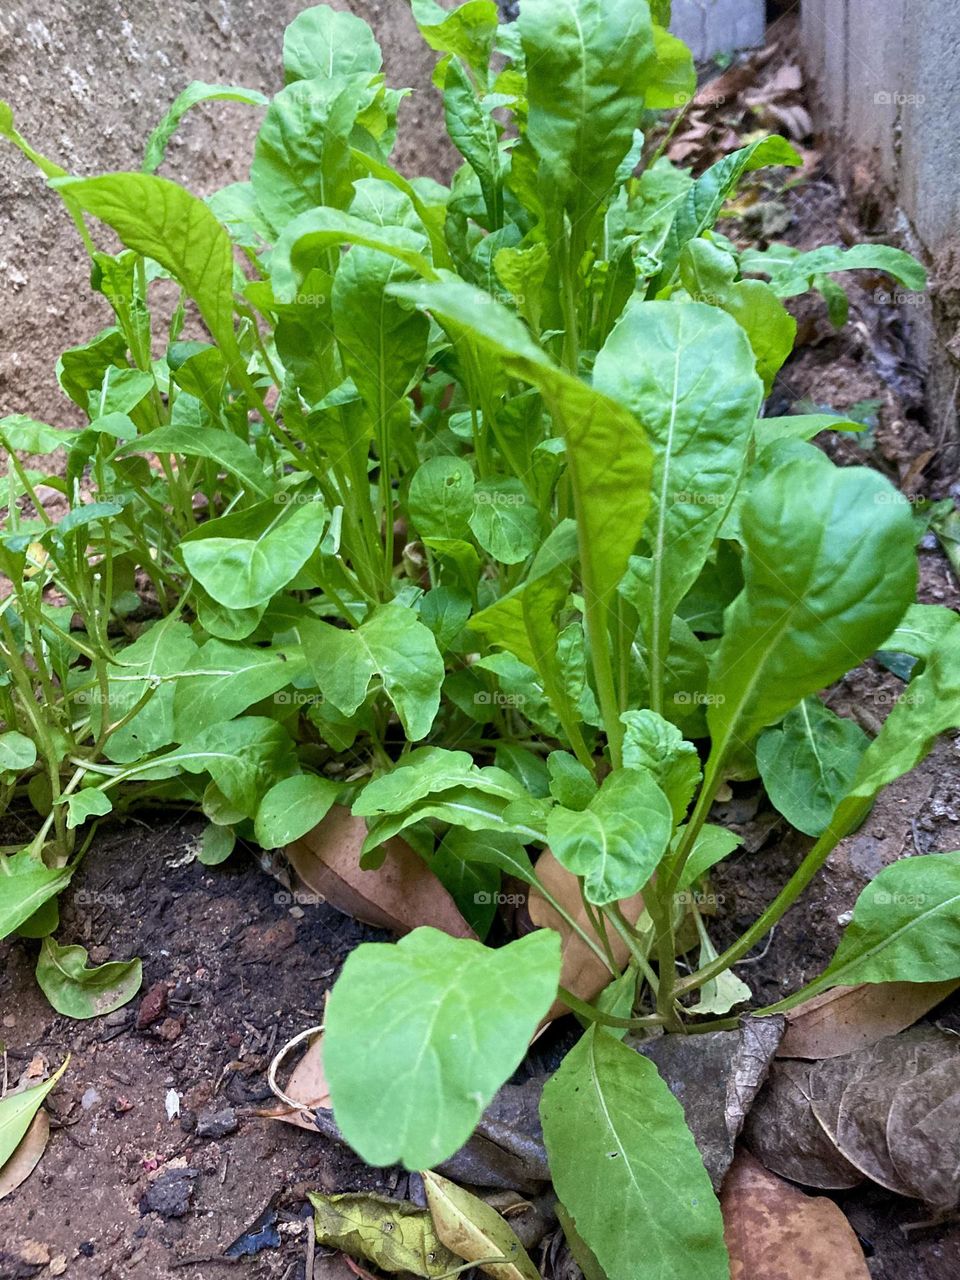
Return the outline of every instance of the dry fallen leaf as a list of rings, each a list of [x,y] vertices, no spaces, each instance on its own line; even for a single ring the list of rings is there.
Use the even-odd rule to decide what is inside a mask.
[[[956,1136],[960,1131],[960,1055],[954,1054],[896,1089],[887,1120],[887,1143],[897,1173],[913,1194],[938,1209],[954,1209],[960,1201],[960,1161],[957,1157]]]
[[[777,1052],[779,1058],[823,1059],[848,1054],[909,1027],[933,1008],[959,985],[955,979],[947,982],[929,983],[897,982],[841,987],[811,998],[786,1013],[788,1027]]]
[[[535,926],[555,929],[562,937],[562,964],[560,984],[582,1000],[592,1001],[612,979],[608,968],[535,889],[531,889],[528,901],[529,914]],[[596,938],[584,906],[577,877],[563,867],[547,849],[536,862],[537,877],[552,895],[583,928],[589,934]],[[642,895],[638,895],[619,903],[626,918],[633,924],[638,920],[643,910]],[[610,931],[609,938],[616,963],[622,970],[629,957],[629,950],[618,935]],[[568,1007],[559,999],[554,1002],[544,1021],[548,1022],[569,1012]]]
[[[495,1209],[462,1188],[433,1172],[425,1171],[423,1177],[429,1207],[438,1238],[450,1250],[465,1261],[477,1264],[479,1270],[497,1280],[540,1280],[538,1272],[513,1230]],[[503,1262],[490,1262],[500,1257]]]
[[[332,1105],[323,1065],[323,1033],[321,1029],[311,1040],[306,1051],[294,1069],[283,1089],[284,1096],[305,1107],[310,1108],[310,1113],[285,1106],[283,1110],[273,1113],[271,1117],[316,1133],[317,1127],[312,1112],[319,1108],[330,1110]]]
[[[409,1203],[375,1195],[349,1193],[329,1196],[308,1193],[313,1209],[317,1244],[337,1248],[354,1258],[369,1262],[389,1273],[403,1272],[427,1278],[444,1276],[459,1266],[459,1259],[441,1243],[434,1228],[430,1213]]]
[[[746,1152],[739,1152],[727,1176],[721,1196],[725,1237],[730,1256],[731,1280],[870,1280],[870,1274],[854,1231],[838,1206],[825,1197],[811,1197],[776,1177]]]
[[[367,923],[403,934],[425,923],[456,937],[473,938],[477,937],[457,908],[452,897],[415,851],[398,836],[387,842],[385,863],[374,872],[360,869],[360,850],[367,833],[365,822],[341,806],[334,806],[318,826],[299,840],[287,846],[285,852],[306,892],[315,894],[336,909]]]
[[[46,1111],[40,1109],[35,1115],[27,1131],[13,1153],[0,1170],[0,1201],[6,1197],[26,1180],[40,1161],[49,1139],[49,1120]]]

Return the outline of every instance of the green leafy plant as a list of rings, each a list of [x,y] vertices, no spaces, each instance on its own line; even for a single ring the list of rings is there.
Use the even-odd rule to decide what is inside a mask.
[[[183,113],[210,98],[260,99],[242,88],[191,85],[150,138],[142,171],[76,179],[32,150],[0,106],[0,131],[46,174],[82,234],[115,323],[59,360],[60,385],[90,421],[77,433],[16,416],[0,421],[10,458],[0,568],[14,587],[0,608],[1,799],[39,811],[37,836],[0,862],[0,924],[45,941],[38,973],[59,1007],[82,1017],[123,999],[140,972],[122,964],[103,974],[54,941],[56,902],[105,815],[138,804],[201,804],[209,822],[200,857],[219,863],[241,837],[271,848],[299,840],[339,803],[367,824],[361,863],[373,873],[400,832],[443,881],[482,937],[503,875],[524,883],[610,976],[596,1002],[561,985],[562,938],[548,927],[499,947],[421,927],[396,944],[364,944],[349,958],[329,1000],[325,1060],[338,1125],[368,1162],[437,1165],[462,1145],[558,996],[588,1027],[544,1092],[542,1116],[554,1180],[566,1211],[610,1280],[632,1277],[642,1248],[654,1274],[727,1274],[719,1210],[681,1111],[653,1066],[622,1041],[626,1032],[715,1030],[750,992],[730,970],[781,918],[885,785],[917,765],[940,732],[960,723],[960,620],[947,610],[915,605],[917,522],[909,504],[874,471],[837,467],[809,441],[825,427],[857,428],[835,415],[759,416],[797,327],[781,299],[818,287],[837,310],[834,272],[867,266],[919,290],[923,268],[893,247],[742,250],[714,229],[725,202],[750,171],[800,160],[782,137],[756,139],[697,176],[671,165],[643,135],[696,88],[691,55],[638,0],[524,0],[517,25],[500,25],[494,0],[472,0],[451,11],[413,0],[413,12],[432,49],[448,133],[465,161],[449,185],[397,173],[390,161],[402,92],[385,86],[379,50],[365,23],[324,6],[303,11],[284,36],[285,86],[266,106],[249,178],[200,201],[156,172]],[[816,841],[764,915],[718,956],[701,911],[706,876],[737,842],[707,819],[724,784],[760,775],[783,815]],[[923,882],[923,910],[883,912],[868,887],[832,964],[802,995],[838,983],[960,978],[960,954],[950,922],[959,853],[909,861],[897,873]],[[912,658],[910,683],[873,742],[832,714],[815,695],[879,649]],[[551,892],[530,851],[559,862],[579,901]],[[58,524],[44,513],[41,485],[63,493],[70,511]],[[15,451],[62,456],[61,469],[28,472]],[[179,287],[169,316],[154,299],[160,278]],[[95,248],[101,223],[122,241],[117,255]]]

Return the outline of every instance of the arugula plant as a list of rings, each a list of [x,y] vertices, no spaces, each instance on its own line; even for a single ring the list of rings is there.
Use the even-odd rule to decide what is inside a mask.
[[[0,860],[0,926],[44,940],[39,977],[59,1006],[80,1017],[130,995],[140,971],[122,965],[104,974],[55,941],[56,903],[103,816],[134,804],[200,804],[209,821],[200,857],[220,862],[240,837],[274,848],[302,837],[338,802],[367,824],[362,864],[374,870],[399,832],[428,861],[481,937],[503,875],[522,882],[609,973],[609,987],[592,1003],[563,985],[561,934],[544,927],[497,948],[421,927],[395,945],[362,945],[349,959],[329,1001],[325,1058],[338,1126],[366,1161],[428,1169],[458,1149],[559,995],[588,1028],[545,1090],[541,1115],[557,1192],[607,1277],[632,1277],[641,1247],[655,1274],[727,1275],[719,1208],[678,1103],[624,1035],[723,1028],[750,992],[731,970],[786,912],[882,787],[919,763],[939,733],[960,723],[960,621],[948,610],[915,605],[917,524],[908,502],[872,470],[836,467],[809,441],[838,416],[761,417],[764,397],[792,347],[796,327],[782,300],[814,287],[836,302],[835,272],[867,267],[921,289],[923,268],[893,247],[741,250],[714,228],[725,202],[751,170],[800,162],[782,137],[755,139],[696,177],[670,164],[644,135],[696,88],[690,52],[666,30],[669,6],[633,0],[524,0],[517,24],[500,25],[494,0],[470,0],[451,11],[413,0],[414,16],[432,50],[448,134],[465,161],[449,185],[399,174],[390,163],[402,93],[385,85],[379,49],[364,22],[323,6],[304,10],[284,34],[284,87],[266,104],[242,87],[191,84],[149,139],[141,172],[75,178],[31,148],[0,105],[0,131],[45,173],[82,235],[115,323],[59,360],[59,383],[90,424],[76,433],[15,415],[0,422],[10,461],[0,567],[14,588],[0,607],[0,799],[40,811],[38,834]],[[831,966],[794,1000],[837,983],[960,978],[960,944],[949,913],[959,891],[960,853],[913,859],[884,873],[896,892],[866,890]],[[763,916],[719,956],[701,911],[710,870],[737,842],[708,818],[722,785],[759,776],[784,816],[816,842]],[[185,112],[224,96],[266,107],[249,176],[202,201],[156,172]],[[816,694],[880,648],[910,660],[908,688],[873,741],[829,711]],[[582,914],[549,889],[531,854],[547,849],[580,890]],[[70,511],[56,524],[43,509],[42,486],[62,493]],[[16,450],[66,459],[38,473],[19,461]],[[153,284],[172,280],[178,300],[166,315]],[[96,249],[102,223],[123,243],[115,255]]]

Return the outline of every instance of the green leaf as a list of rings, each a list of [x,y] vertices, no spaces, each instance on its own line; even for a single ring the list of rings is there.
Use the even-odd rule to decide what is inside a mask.
[[[839,415],[826,413],[822,414],[804,414],[758,419],[755,431],[757,447],[761,449],[780,440],[789,439],[810,440],[824,430],[864,431],[864,424],[848,420]]]
[[[486,207],[488,220],[492,229],[498,228],[502,222],[503,182],[502,161],[496,124],[487,105],[483,102],[460,60],[453,56],[447,64],[443,87],[444,112],[448,136],[453,144],[469,163],[478,179]]]
[[[439,648],[443,654],[457,639],[470,618],[472,606],[469,594],[456,587],[438,586],[425,593],[420,602],[420,618],[434,633]]]
[[[283,43],[283,61],[286,81],[310,80],[316,77],[331,78],[367,74],[372,78],[382,67],[382,54],[370,28],[366,22],[351,13],[335,11],[326,3],[302,10],[285,28]]]
[[[7,773],[17,776],[34,765],[37,759],[36,746],[31,739],[13,729],[0,734],[0,774]]]
[[[492,832],[488,830],[470,831],[466,828],[451,828],[443,842],[453,839],[453,847],[457,856],[467,861],[493,868],[531,885],[537,883],[534,867],[524,847],[522,837],[506,832]]]
[[[228,859],[236,846],[236,834],[231,826],[221,826],[211,822],[206,825],[202,834],[200,849],[197,855],[198,861],[204,866],[218,866]]]
[[[540,1280],[540,1275],[513,1229],[495,1209],[483,1200],[437,1174],[425,1171],[424,1182],[428,1204],[440,1238],[449,1248],[469,1262],[474,1262],[480,1270],[501,1280]],[[490,1265],[489,1259],[504,1258],[504,1263]]]
[[[311,78],[291,82],[273,98],[258,134],[250,176],[259,207],[275,231],[282,232],[298,216],[322,206],[344,210],[352,200],[355,171],[350,160],[350,138],[367,91],[358,80],[328,79]]]
[[[175,685],[174,702],[174,728],[177,739],[183,741],[192,736],[198,726],[231,720],[255,703],[276,693],[305,672],[303,655],[293,645],[275,649],[261,649],[211,639],[193,654]]]
[[[0,1170],[4,1167],[16,1150],[43,1101],[60,1080],[69,1062],[69,1056],[53,1076],[38,1086],[18,1092],[12,1092],[0,1099]]]
[[[70,429],[53,427],[21,414],[14,414],[0,418],[0,437],[4,442],[6,448],[36,454],[46,454],[63,447],[68,447],[75,442],[77,433]]]
[[[489,62],[499,23],[499,14],[494,0],[467,0],[448,12],[433,0],[412,0],[413,15],[422,36],[431,49],[444,54],[452,54],[462,59],[471,68],[481,85],[486,84]]]
[[[680,256],[679,271],[684,288],[694,299],[719,307],[733,317],[746,333],[755,356],[757,372],[763,381],[765,391],[769,394],[776,375],[793,349],[797,324],[770,286],[756,280],[737,280],[737,261],[733,255],[703,239],[695,239],[685,246]]]
[[[540,178],[550,183],[551,199],[565,208],[576,236],[585,236],[590,219],[608,195],[619,166],[630,149],[644,103],[644,92],[655,53],[648,6],[625,4],[618,0],[524,0],[517,23],[526,60],[528,107],[527,137],[540,162]]]
[[[89,818],[104,816],[112,812],[113,804],[111,798],[106,792],[95,787],[72,793],[67,800],[67,811],[66,826],[71,830],[83,825]]]
[[[142,985],[142,965],[139,959],[111,962],[91,968],[87,967],[87,951],[81,946],[62,946],[49,936],[42,943],[36,970],[37,981],[52,1007],[59,1013],[75,1019],[87,1019],[106,1015],[127,1003],[136,995]]]
[[[960,616],[951,609],[944,606],[913,604],[907,609],[896,628],[884,642],[882,649],[887,652],[902,653],[924,662],[928,659],[933,650],[947,638],[950,633],[960,628]]]
[[[757,742],[757,765],[767,793],[775,807],[796,829],[817,837],[825,830],[838,803],[847,793],[870,739],[853,720],[840,718],[815,697],[807,697],[788,714],[781,727],[764,732]]]
[[[109,737],[104,750],[108,759],[117,763],[132,763],[170,744],[175,739],[174,718],[175,677],[188,667],[198,650],[189,627],[172,614],[165,619],[150,626],[131,644],[117,654],[116,667],[111,669],[109,689],[111,719],[118,720],[128,715],[147,691],[152,689],[152,696],[129,723]],[[97,702],[94,707],[93,723],[99,728],[103,709]],[[98,697],[99,690],[91,690],[87,697]]]
[[[745,587],[728,610],[726,630],[711,666],[707,716],[712,739],[711,766],[715,771],[733,743],[750,743],[761,729],[775,722],[803,698],[824,687],[872,653],[889,634],[912,599],[917,581],[910,505],[877,473],[859,468],[838,469],[820,458],[790,462],[776,469],[754,488],[741,511]]]
[[[482,941],[488,933],[497,909],[497,897],[501,881],[500,870],[484,857],[476,858],[472,856],[473,843],[482,842],[484,849],[490,839],[490,832],[473,832],[461,827],[452,827],[444,837],[430,863],[430,868],[452,896],[461,914]]]
[[[540,1111],[555,1190],[609,1280],[636,1280],[639,1266],[653,1280],[685,1280],[695,1273],[699,1280],[728,1280],[729,1274],[720,1209],[693,1138],[685,1123],[683,1110],[659,1076],[654,1063],[592,1026],[569,1054],[544,1089]]]
[[[713,165],[690,187],[678,208],[662,249],[662,268],[653,287],[655,292],[670,284],[676,272],[684,246],[713,226],[725,202],[735,190],[744,174],[769,165],[799,166],[802,159],[793,147],[782,137],[774,135],[756,141],[727,155]]]
[[[553,930],[540,930],[497,950],[420,927],[395,944],[363,944],[350,954],[327,1003],[324,1063],[337,1123],[347,1142],[370,1164],[381,1166],[401,1162],[410,1170],[431,1168],[462,1147],[497,1090],[518,1066],[540,1021],[555,998],[560,969],[560,938]]]
[[[352,810],[354,816],[375,817],[404,811],[425,797],[462,785],[485,788],[484,775],[467,752],[425,746],[403,755],[392,770],[368,782],[355,801]],[[522,788],[510,786],[510,796],[522,795]]]
[[[264,849],[280,848],[300,838],[315,827],[325,816],[336,800],[341,788],[340,784],[313,774],[299,774],[282,780],[267,791],[260,803],[255,820],[255,837]]]
[[[321,501],[309,501],[301,505],[288,505],[269,500],[206,522],[190,532],[180,543],[180,552],[187,568],[213,599],[230,609],[241,610],[263,604],[291,581],[316,551],[327,523],[327,514]]]
[[[552,751],[546,760],[550,778],[550,793],[558,803],[565,808],[580,811],[586,809],[597,793],[597,785],[590,771],[570,754],[563,751]]]
[[[481,548],[495,560],[505,564],[517,564],[527,559],[535,550],[539,539],[540,525],[539,515],[520,479],[511,478],[497,481],[481,481],[475,488],[469,526]]]
[[[673,827],[673,817],[668,800],[650,772],[622,768],[605,777],[598,793],[584,810],[571,810],[558,805],[550,810],[547,820],[548,843],[556,859],[569,871],[584,878],[584,892],[588,901],[596,905],[604,905],[627,898],[638,892],[649,879],[668,847]]]
[[[404,812],[379,819],[371,824],[369,834],[362,848],[364,867],[378,865],[367,858],[369,853],[401,831],[415,824],[433,820],[475,831],[496,832],[499,836],[518,835],[526,842],[541,842],[545,840],[545,805],[535,800],[510,799],[484,790],[464,786],[453,788],[420,802]],[[508,775],[504,775],[511,782],[515,781]]]
[[[652,28],[656,61],[650,71],[645,93],[645,106],[649,109],[674,109],[683,105],[693,97],[697,87],[696,69],[690,49],[678,38],[665,29],[667,24],[659,25],[654,13],[654,24]]]
[[[251,105],[266,106],[269,100],[258,91],[238,86],[211,84],[200,81],[192,81],[177,97],[163,118],[150,135],[146,145],[142,167],[143,172],[153,175],[163,162],[168,144],[184,115],[194,106],[207,101],[236,101]]]
[[[233,326],[233,260],[230,239],[206,205],[174,182],[147,174],[117,173],[99,177],[55,179],[52,183],[70,203],[110,225],[127,247],[156,261],[172,275],[196,303],[209,330],[231,364],[237,354]]]
[[[153,764],[167,770],[172,766],[193,774],[208,772],[233,809],[244,817],[254,818],[264,795],[278,780],[298,772],[299,766],[294,748],[289,736],[280,724],[264,717],[245,716],[233,721],[208,727],[178,750],[158,758]]]
[[[170,425],[156,429],[117,449],[114,456],[123,457],[135,453],[177,454],[186,457],[202,457],[215,462],[219,468],[241,480],[247,491],[261,498],[270,497],[274,487],[265,475],[263,465],[252,447],[230,432],[213,428],[197,431],[188,426]]]
[[[440,455],[429,459],[416,470],[411,478],[407,506],[411,520],[422,538],[465,539],[468,534],[468,522],[474,508],[475,477],[468,461],[448,455]]]
[[[396,708],[409,740],[416,741],[428,735],[439,708],[440,690],[444,676],[444,664],[432,632],[412,612],[398,605],[379,606],[357,629],[344,630],[316,620],[302,623],[299,628],[305,655],[322,694],[345,716],[353,715],[366,699],[371,680],[379,676],[385,692]]]
[[[646,599],[633,601],[641,617],[654,677],[650,698],[654,710],[661,710],[660,673],[669,650],[671,621],[681,600],[697,579],[736,490],[745,462],[762,393],[748,342],[741,328],[719,310],[701,303],[674,304],[633,302],[618,322],[597,358],[594,379],[597,388],[626,405],[641,423],[653,446],[652,503],[645,529],[649,550]],[[703,376],[707,366],[714,370],[708,379]]]
[[[47,867],[26,848],[13,855],[0,855],[0,939],[9,936],[34,915],[44,904],[62,891],[70,881],[73,867]]]
[[[646,770],[651,773],[670,803],[675,823],[682,821],[701,777],[699,756],[694,745],[684,740],[679,730],[655,712],[645,709],[625,712],[620,717],[625,727],[623,747],[623,763],[625,768]]]
[[[764,252],[749,250],[741,254],[741,270],[745,273],[767,274],[772,286],[779,297],[790,297],[809,290],[816,276],[826,273],[856,269],[865,269],[884,272],[909,289],[919,292],[926,288],[926,270],[911,254],[889,246],[867,243],[847,248],[836,246],[822,246],[805,253],[798,253],[787,246],[773,245]]]
[[[716,825],[705,823],[700,829],[678,882],[678,890],[683,891],[694,884],[713,866],[734,851],[742,842],[742,837],[727,829]],[[675,844],[682,838],[682,829],[677,834]]]

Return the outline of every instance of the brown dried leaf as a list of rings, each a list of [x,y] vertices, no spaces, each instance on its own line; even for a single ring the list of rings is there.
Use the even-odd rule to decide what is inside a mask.
[[[365,822],[340,806],[334,806],[314,830],[286,847],[286,855],[306,891],[315,894],[341,912],[367,923],[402,934],[426,923],[456,937],[473,938],[477,937],[456,907],[454,900],[431,870],[406,842],[397,836],[386,843],[386,858],[379,870],[367,871],[360,868],[360,850],[367,833]]]
[[[323,1067],[323,1032],[321,1031],[311,1041],[283,1089],[287,1097],[313,1109],[331,1109],[330,1095]],[[270,1118],[278,1119],[315,1133],[318,1129],[312,1114],[286,1108],[271,1114]]]
[[[956,1057],[956,1044],[952,1038],[931,1028],[918,1028],[911,1032],[888,1038],[860,1054],[867,1063],[866,1070],[847,1085],[843,1092],[837,1112],[835,1142],[844,1156],[876,1183],[901,1195],[910,1195],[910,1187],[899,1175],[887,1143],[887,1120],[897,1089],[944,1061]]]
[[[768,1169],[781,1176],[817,1189],[845,1189],[860,1184],[863,1175],[841,1155],[818,1123],[811,1105],[810,1063],[786,1060],[775,1064],[747,1119],[744,1130],[746,1144]]]
[[[609,970],[543,897],[532,888],[528,900],[529,915],[536,926],[554,928],[562,937],[562,964],[560,984],[585,1001],[592,1001],[612,979]],[[596,938],[584,906],[577,877],[563,867],[547,849],[539,858],[536,865],[537,877],[550,893],[587,932]],[[633,924],[638,920],[643,910],[643,897],[639,894],[619,904],[626,918]],[[611,931],[609,937],[614,958],[621,969],[626,965],[629,955],[628,949],[619,936]],[[554,1002],[544,1021],[548,1022],[569,1012],[567,1006],[559,999]]]
[[[960,1162],[956,1140],[960,1127],[960,1055],[954,1054],[896,1089],[887,1119],[887,1143],[897,1174],[910,1189],[909,1193],[940,1209],[947,1210],[956,1208],[960,1199]]]
[[[0,1200],[2,1200],[26,1180],[38,1164],[45,1150],[49,1137],[49,1119],[46,1111],[41,1108],[34,1117],[27,1131],[12,1154],[0,1170]]]
[[[811,1197],[777,1178],[744,1151],[737,1156],[725,1182],[721,1196],[726,1244],[730,1254],[731,1280],[867,1280],[871,1277],[856,1236],[841,1210],[826,1197]]]
[[[777,1052],[779,1058],[823,1059],[852,1053],[909,1027],[960,985],[955,979],[947,982],[923,983],[900,982],[839,987],[805,1001],[786,1014],[788,1026]]]

